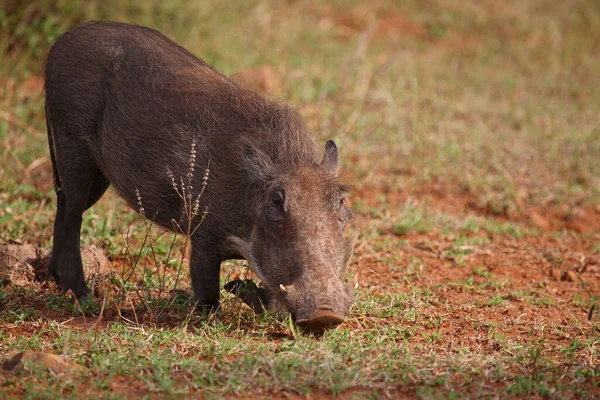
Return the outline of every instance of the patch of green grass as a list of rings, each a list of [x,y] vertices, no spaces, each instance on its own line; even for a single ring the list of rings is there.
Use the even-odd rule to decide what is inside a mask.
[[[576,353],[584,347],[584,344],[580,342],[579,338],[574,338],[568,345],[564,345],[560,347],[560,351],[564,353],[568,356],[572,358],[575,357]]]
[[[510,279],[506,278],[503,280],[498,280],[497,276],[486,271],[482,268],[475,268],[470,276],[465,280],[460,280],[452,284],[460,286],[463,285],[467,287],[470,291],[475,292],[480,292],[491,289],[494,290],[501,289],[505,288]]]
[[[423,259],[419,257],[410,256],[410,262],[406,265],[405,269],[405,273],[404,279],[409,280],[414,276],[421,277],[424,275],[424,269],[425,263]]]
[[[545,295],[539,291],[534,289],[528,290],[515,290],[510,293],[509,297],[523,301],[535,306],[542,306],[547,307],[558,306],[557,302],[552,298]]]
[[[420,234],[429,232],[433,226],[431,222],[431,219],[427,218],[427,215],[417,210],[406,208],[400,215],[398,218],[399,222],[393,226],[393,232],[395,235],[402,236],[411,232],[415,232]]]
[[[112,323],[93,335],[46,321],[40,321],[50,342],[46,345],[60,353],[69,354],[73,360],[87,368],[82,379],[92,373],[96,378],[91,390],[102,392],[110,388],[109,382],[120,376],[127,376],[129,382],[147,393],[191,395],[201,393],[221,395],[248,392],[259,386],[262,390],[293,394],[308,394],[310,388],[318,388],[333,395],[342,393],[354,385],[383,390],[387,382],[409,383],[409,375],[418,379],[416,387],[435,394],[451,385],[456,393],[465,393],[452,378],[464,374],[478,375],[464,366],[447,376],[440,376],[438,371],[443,371],[455,362],[441,354],[433,357],[415,358],[420,352],[409,346],[401,327],[391,325],[384,328],[353,330],[345,328],[327,332],[319,341],[309,337],[300,337],[295,340],[258,339],[252,332],[238,331],[227,324],[198,322],[192,325],[193,331],[178,328],[170,329],[133,329],[121,323]],[[508,379],[507,394],[543,394],[543,390],[554,387],[556,376],[550,368],[550,373],[524,374]],[[41,370],[28,375],[28,381],[47,382],[46,392],[51,393],[65,393],[66,388]],[[498,367],[498,362],[507,368],[511,365],[509,359],[487,360],[468,351],[461,359],[477,363],[482,368]],[[541,371],[552,365],[530,350],[523,355]],[[441,331],[435,331],[427,335],[427,341],[433,343],[442,340]],[[24,340],[14,347],[27,348]],[[33,387],[25,387],[32,393],[36,393]]]
[[[508,388],[507,393],[514,395],[521,395],[534,394],[539,395],[545,398],[550,396],[554,391],[542,383],[536,382],[531,379],[531,378],[523,376],[517,376],[513,384]]]
[[[473,269],[473,274],[477,276],[479,276],[483,278],[490,278],[491,274],[484,268],[480,267]]]
[[[502,306],[506,304],[506,302],[501,295],[497,294],[496,293],[487,303],[487,305],[490,307],[498,306]]]
[[[442,338],[442,334],[440,330],[437,330],[433,332],[425,335],[426,339],[427,342],[431,342],[440,341]]]
[[[486,237],[472,237],[461,235],[455,239],[452,245],[445,253],[445,258],[452,261],[458,265],[464,265],[465,257],[471,254],[473,250],[481,246],[489,241]]]

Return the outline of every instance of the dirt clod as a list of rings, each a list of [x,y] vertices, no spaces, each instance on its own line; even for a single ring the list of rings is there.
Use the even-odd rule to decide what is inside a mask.
[[[550,276],[554,278],[555,281],[561,281],[562,276],[562,272],[560,268],[552,267],[550,270]]]
[[[9,242],[7,243],[0,243],[0,282],[13,285],[19,287],[27,287],[34,286],[39,282],[46,280],[47,267],[50,255],[48,251],[32,244],[23,244],[16,242]],[[114,270],[110,262],[106,257],[101,248],[93,246],[83,246],[81,251],[85,274],[89,277],[104,277],[112,274]]]
[[[47,257],[47,251],[43,250],[37,246],[30,244],[23,244],[16,242],[10,242],[8,243],[0,244],[0,281],[20,287],[28,286],[39,280],[40,271],[36,269],[39,265],[40,258]]]
[[[570,282],[578,282],[577,275],[574,271],[570,270],[568,270],[565,275],[565,279]]]
[[[114,270],[110,262],[105,255],[102,249],[93,245],[91,246],[84,246],[81,250],[85,276],[89,277],[94,276],[106,276],[112,274]]]
[[[8,242],[10,243],[0,244],[0,271],[6,266],[11,265],[19,261],[24,262],[30,262],[38,257],[38,253],[39,247],[31,244],[21,244],[17,242]]]
[[[64,374],[84,369],[83,367],[60,356],[49,353],[44,353],[27,350],[20,353],[3,363],[2,368],[3,370],[14,374],[18,374],[34,366],[38,366],[48,370],[55,374]]]

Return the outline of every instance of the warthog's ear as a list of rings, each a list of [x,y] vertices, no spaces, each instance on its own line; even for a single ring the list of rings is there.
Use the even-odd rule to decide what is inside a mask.
[[[273,175],[274,166],[269,156],[261,150],[248,141],[244,141],[242,151],[245,167],[251,179],[256,182],[261,183],[267,182]]]
[[[337,174],[339,163],[338,150],[336,145],[334,141],[328,140],[325,146],[325,153],[324,158],[322,162],[322,165],[329,170]]]

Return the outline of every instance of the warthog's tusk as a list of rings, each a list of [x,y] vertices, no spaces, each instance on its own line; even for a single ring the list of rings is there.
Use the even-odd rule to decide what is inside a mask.
[[[283,284],[279,284],[281,285],[279,286],[282,293],[287,293],[287,289],[285,288]]]

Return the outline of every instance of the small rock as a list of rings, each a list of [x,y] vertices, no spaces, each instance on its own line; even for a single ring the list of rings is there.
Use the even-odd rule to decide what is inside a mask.
[[[565,275],[565,280],[572,282],[576,282],[578,279],[577,280],[577,275],[574,271],[570,270],[568,270]]]
[[[28,350],[19,353],[11,359],[5,362],[2,366],[3,370],[14,374],[18,374],[27,369],[29,365],[40,366],[56,374],[63,374],[83,370],[81,366],[60,356],[49,353],[45,353]]]
[[[550,276],[551,276],[557,281],[561,281],[562,275],[561,269],[556,267],[551,267],[550,270]]]

